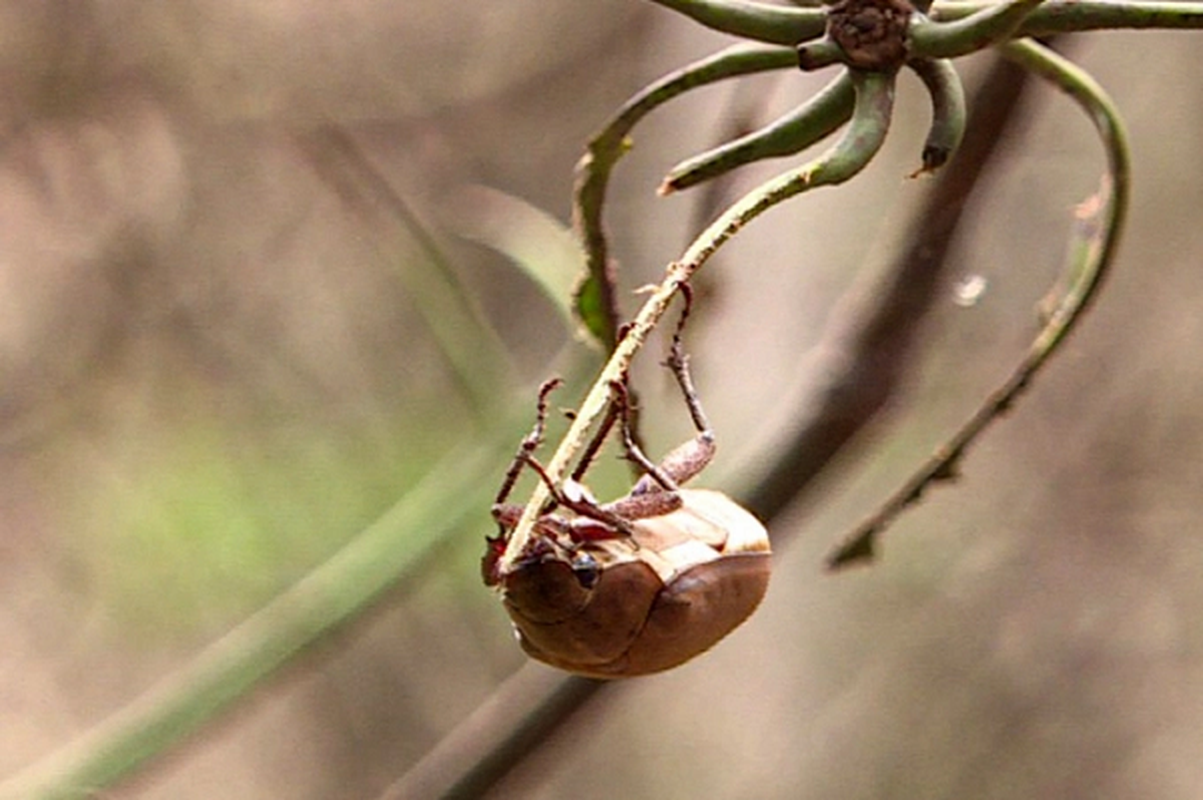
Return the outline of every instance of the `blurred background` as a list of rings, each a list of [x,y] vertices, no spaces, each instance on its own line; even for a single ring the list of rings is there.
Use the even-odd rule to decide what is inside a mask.
[[[573,265],[566,237],[573,166],[587,139],[625,98],[654,77],[725,45],[726,39],[641,0],[500,0],[465,11],[444,2],[244,3],[185,0],[169,3],[0,3],[0,691],[0,776],[19,772],[122,708],[347,544],[434,473],[458,475],[470,489],[424,490],[422,513],[449,523],[388,532],[396,553],[440,546],[353,625],[328,638],[226,714],[106,798],[375,798],[524,663],[500,606],[478,577],[491,497],[527,424],[537,383],[555,373],[572,379],[556,400],[572,405],[601,356],[574,338],[557,302],[513,260]],[[1197,34],[1111,33],[1076,40],[1072,53],[1113,93],[1134,134],[1135,202],[1115,274],[1094,312],[1026,398],[969,456],[961,483],[932,494],[887,534],[882,558],[870,568],[828,576],[823,554],[937,444],[1007,372],[1037,329],[1036,306],[1058,272],[1074,207],[1096,188],[1102,155],[1077,107],[1037,85],[1026,124],[972,209],[904,393],[775,533],[790,532],[763,608],[717,649],[680,669],[610,689],[505,779],[495,797],[1194,798],[1203,784],[1203,577],[1203,412],[1203,277],[1202,57]],[[915,170],[928,118],[926,98],[908,75],[890,141],[864,176],[773,210],[707,266],[689,342],[699,386],[719,435],[720,456],[704,480],[738,495],[775,451],[806,391],[798,368],[831,319],[833,306],[921,196]],[[676,102],[636,131],[636,148],[619,168],[608,217],[626,291],[655,279],[713,207],[695,193],[656,199],[660,176],[748,114],[763,121],[814,93],[827,76],[791,74],[717,86]],[[650,450],[661,453],[691,432],[670,381],[648,356],[638,371]],[[603,497],[621,491],[622,471],[606,462],[593,483]],[[744,191],[782,166],[748,168],[726,191]],[[986,289],[972,304],[957,293],[966,279]]]

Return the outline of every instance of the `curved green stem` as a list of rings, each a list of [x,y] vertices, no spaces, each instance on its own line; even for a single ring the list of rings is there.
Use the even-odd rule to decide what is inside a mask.
[[[797,51],[797,58],[800,69],[806,72],[816,71],[837,64],[845,62],[846,56],[842,48],[832,39],[827,35],[820,39],[798,46]]]
[[[1045,36],[1054,34],[1111,29],[1203,29],[1203,2],[1116,2],[1112,0],[1047,0],[1023,20],[1015,35],[1021,37]],[[962,0],[941,0],[933,6],[931,18],[940,21],[956,20],[994,7],[994,2],[970,2]]]
[[[1108,165],[1098,193],[1079,206],[1063,281],[1065,286],[1047,314],[1045,324],[1014,371],[988,398],[969,420],[895,493],[834,552],[828,563],[834,569],[872,557],[879,534],[905,508],[918,500],[929,485],[955,476],[958,462],[976,438],[1008,409],[1063,342],[1095,298],[1115,254],[1129,202],[1130,164],[1127,136],[1117,110],[1103,89],[1085,71],[1042,45],[1026,40],[1005,44],[1004,54],[1071,96],[1089,116],[1104,144]]]
[[[794,45],[823,34],[826,24],[826,12],[819,8],[794,8],[740,0],[651,0],[659,5],[677,11],[710,28],[744,38],[773,44]]]
[[[945,59],[928,60],[920,59],[907,64],[921,78],[932,98],[932,123],[922,151],[922,168],[912,176],[935,171],[945,164],[959,146],[963,138],[967,120],[967,113],[964,89],[958,74],[951,62]]]
[[[697,238],[683,256],[682,261],[704,260],[755,217],[777,204],[799,193],[822,186],[838,184],[852,177],[864,168],[880,147],[888,130],[893,104],[894,76],[877,73],[851,72],[856,95],[852,122],[841,139],[829,150],[813,162],[799,169],[787,172],[763,184],[732,206]]]
[[[908,33],[911,56],[918,58],[952,58],[975,52],[1002,41],[1013,35],[1023,21],[1044,0],[1012,0],[1012,2],[994,4],[955,21],[935,21],[921,16],[913,18]]]
[[[878,151],[887,133],[893,105],[894,76],[875,73],[853,73],[856,100],[851,122],[840,140],[812,163],[774,178],[736,202],[692,242],[680,260],[669,265],[664,280],[656,286],[583,400],[567,433],[545,469],[551,481],[558,484],[569,474],[569,466],[588,441],[591,429],[607,409],[611,393],[611,382],[620,379],[668,307],[677,291],[721,246],[761,213],[793,196],[821,186],[839,184],[860,172]],[[539,481],[509,539],[498,568],[502,575],[508,573],[526,546],[543,504],[550,498],[546,482]]]
[[[855,95],[851,76],[845,70],[822,90],[801,106],[766,127],[685,161],[672,168],[659,189],[662,195],[693,186],[724,174],[733,169],[763,159],[793,155],[825,138],[845,123],[851,117]]]
[[[576,290],[576,310],[589,331],[612,351],[617,343],[618,311],[611,278],[607,244],[602,219],[605,196],[610,175],[616,164],[629,149],[628,134],[648,113],[689,90],[729,78],[797,66],[793,50],[776,47],[740,44],[700,60],[670,74],[650,85],[626,102],[616,115],[589,143],[585,154],[577,165],[573,204],[574,222],[585,250],[586,276]]]

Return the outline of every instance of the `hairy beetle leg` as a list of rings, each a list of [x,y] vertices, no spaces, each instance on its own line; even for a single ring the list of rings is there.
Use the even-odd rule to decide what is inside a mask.
[[[673,336],[669,356],[665,364],[673,373],[681,389],[694,424],[700,435],[713,439],[712,428],[701,404],[700,398],[693,383],[689,367],[689,356],[684,352],[683,331],[692,307],[692,290],[687,283],[680,288],[684,299],[684,307]]]
[[[542,443],[545,429],[548,406],[548,398],[551,392],[564,383],[559,377],[547,380],[540,386],[537,397],[536,420],[532,430],[522,440],[494,501],[494,509],[504,504],[513,488],[524,465]],[[501,533],[505,533],[504,526]],[[498,516],[495,510],[494,517]]]
[[[591,527],[578,538],[588,539],[614,538],[633,535],[633,529],[627,520],[609,510],[597,502],[583,485],[574,480],[567,481],[564,487],[556,486],[539,461],[530,454],[523,454],[523,461],[540,477],[557,503],[583,517],[606,525],[613,529],[613,535],[605,536]],[[569,533],[575,533],[574,528],[579,526],[572,526]]]
[[[684,306],[673,336],[670,352],[665,364],[673,373],[685,399],[691,418],[698,433],[696,437],[672,450],[658,465],[657,474],[651,471],[637,482],[631,493],[636,496],[653,493],[661,490],[656,484],[667,488],[664,478],[675,487],[687,482],[701,472],[711,461],[716,450],[715,437],[693,382],[689,368],[689,358],[684,351],[683,332],[692,307],[692,291],[686,283],[681,288]]]
[[[617,410],[617,415],[621,420],[621,427],[625,456],[645,471],[645,477],[651,477],[665,492],[675,492],[679,488],[676,482],[657,465],[648,458],[635,440],[632,429],[629,392],[624,382],[613,381],[610,388],[613,396],[611,407]]]
[[[585,449],[577,465],[571,474],[572,480],[581,481],[604,444],[621,412],[615,404],[611,402],[595,434]]]
[[[639,495],[631,495],[604,505],[603,509],[626,519],[637,520],[666,515],[681,508],[684,504],[681,497],[676,491],[654,491]]]

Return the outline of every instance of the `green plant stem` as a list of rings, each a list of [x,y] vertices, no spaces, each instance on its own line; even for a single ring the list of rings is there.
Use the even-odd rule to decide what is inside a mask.
[[[908,66],[920,77],[932,98],[932,120],[922,153],[922,166],[918,173],[932,172],[942,166],[955,152],[963,139],[967,122],[967,109],[963,86],[957,71],[950,61],[942,59],[908,61]]]
[[[1042,0],[1012,0],[1012,2],[994,4],[955,21],[933,21],[923,18],[914,19],[908,30],[910,52],[916,58],[953,58],[977,51],[1002,41],[1011,36],[1030,13],[1041,4]]]
[[[650,112],[687,91],[728,78],[793,67],[797,61],[792,50],[760,45],[739,44],[693,63],[658,80],[628,100],[614,117],[589,143],[585,154],[577,165],[574,192],[574,222],[585,251],[587,276],[577,290],[576,302],[578,313],[589,331],[612,352],[617,343],[618,313],[602,216],[609,178],[616,164],[630,148],[628,136],[635,126]]]
[[[662,283],[656,286],[583,400],[567,433],[545,469],[551,481],[558,485],[569,474],[570,464],[587,442],[591,429],[609,405],[611,383],[620,379],[680,288],[721,246],[757,216],[777,204],[807,190],[843,182],[861,171],[878,151],[888,130],[893,104],[894,77],[876,73],[853,73],[856,101],[852,121],[839,141],[813,162],[767,182],[734,204],[692,242],[680,260],[669,265]],[[544,503],[549,499],[548,486],[540,480],[511,535],[498,567],[502,576],[511,570],[526,546]]]
[[[651,0],[657,4],[684,14],[707,27],[744,38],[773,44],[794,45],[823,34],[826,24],[826,12],[819,8],[794,8],[740,0]]]
[[[845,70],[837,77],[805,103],[766,127],[687,160],[672,168],[660,188],[661,195],[687,188],[722,175],[738,167],[763,159],[793,155],[825,138],[850,119],[854,102],[854,91],[851,77]]]
[[[883,142],[888,129],[893,106],[894,77],[878,73],[852,72],[856,98],[852,121],[844,136],[829,150],[813,162],[798,169],[789,171],[763,184],[733,205],[694,240],[682,257],[684,263],[703,262],[750,221],[769,208],[805,191],[823,186],[842,183],[860,172],[877,152]]]
[[[955,477],[957,465],[968,448],[989,425],[1002,416],[1059,348],[1098,293],[1116,251],[1129,203],[1130,157],[1126,134],[1118,111],[1103,89],[1083,70],[1046,47],[1029,40],[1005,44],[1003,54],[1070,95],[1090,117],[1106,150],[1107,168],[1099,192],[1079,207],[1063,280],[1066,287],[1047,316],[1045,324],[1020,363],[959,430],[929,458],[913,476],[843,542],[828,560],[831,567],[838,568],[871,558],[880,532],[908,506],[919,500],[929,485]]]
[[[1045,0],[1021,23],[1014,35],[1024,37],[1107,29],[1203,28],[1203,4],[1196,2],[1118,2],[1108,0]],[[658,4],[679,12],[712,29],[755,41],[794,46],[822,35],[826,27],[826,12],[821,9],[774,6],[741,0],[652,0]],[[987,19],[1019,12],[1010,7],[1021,3],[973,2],[962,0],[941,0],[932,6],[929,17],[938,22],[959,20],[974,14],[985,14]],[[974,51],[969,42],[978,37],[976,32],[929,33],[925,30],[920,39],[932,36],[939,40],[938,48],[934,42],[922,44],[916,54],[931,57],[948,57]]]
[[[1112,29],[1190,29],[1203,28],[1203,2],[1116,2],[1112,0],[1046,0],[1024,19],[1016,33],[1017,37],[1049,36],[1053,34]],[[931,15],[932,19],[943,21],[959,19],[992,7],[994,2],[963,2],[959,0],[942,0],[934,5]]]
[[[797,50],[800,69],[806,72],[815,71],[845,62],[846,56],[841,46],[827,35],[815,41],[798,46]]]

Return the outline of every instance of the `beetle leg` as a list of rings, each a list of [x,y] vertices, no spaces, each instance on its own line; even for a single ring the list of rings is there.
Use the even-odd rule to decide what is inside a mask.
[[[507,530],[513,528],[517,523],[522,513],[523,507],[519,505],[510,503],[495,503],[492,507],[491,512],[493,517],[503,529]]]
[[[618,414],[621,419],[624,449],[627,458],[637,464],[646,473],[637,484],[649,483],[649,490],[675,492],[678,488],[676,482],[664,470],[649,459],[634,439],[630,417],[631,408],[628,389],[622,381],[612,381],[611,388],[614,398],[611,406],[618,409]],[[660,486],[651,488],[649,478]]]
[[[506,548],[509,533],[520,518],[523,507],[505,502],[516,483],[522,469],[542,442],[547,414],[547,399],[551,392],[563,382],[560,378],[553,378],[543,383],[538,390],[535,425],[521,442],[513,461],[506,473],[491,510],[499,530],[496,536],[486,537],[486,552],[482,560],[482,576],[486,585],[495,586],[500,579],[498,564]]]
[[[568,485],[574,488],[569,492],[555,485],[541,464],[531,455],[527,454],[523,456],[524,462],[538,474],[557,503],[581,516],[606,524],[614,529],[616,536],[633,536],[633,529],[628,521],[612,511],[602,506],[576,481],[571,481]],[[596,535],[589,538],[606,538]]]
[[[689,358],[684,351],[683,332],[692,307],[692,288],[687,284],[682,284],[681,289],[684,305],[677,327],[674,333],[668,359],[665,364],[674,374],[685,398],[692,419],[700,437],[706,437],[713,440],[713,432],[709,421],[702,407],[700,398],[694,386],[689,368]]]
[[[639,465],[646,473],[636,485],[645,484],[650,488],[642,492],[635,491],[626,497],[604,505],[602,509],[626,520],[646,519],[670,513],[680,508],[684,502],[677,493],[677,485],[665,470],[651,461],[634,440],[629,417],[630,403],[626,386],[620,380],[610,384],[614,394],[613,407],[617,409],[622,423],[623,442],[627,458]]]
[[[615,404],[611,402],[595,434],[587,446],[571,476],[575,480],[580,481],[590,466],[603,445],[618,417],[619,409]]]
[[[660,470],[678,484],[684,484],[702,471],[712,461],[716,448],[715,437],[703,410],[688,368],[688,358],[681,349],[679,339],[675,339],[672,351],[667,364],[673,371],[681,388],[698,432],[696,437],[672,450],[660,463]]]
[[[684,504],[681,497],[676,491],[653,491],[642,494],[628,496],[604,505],[604,509],[628,520],[637,520],[666,515],[681,508]]]
[[[507,531],[502,516],[498,514],[497,508],[504,505],[518,478],[524,465],[528,464],[531,457],[542,442],[545,428],[548,404],[547,399],[551,392],[562,384],[561,378],[553,378],[543,383],[539,388],[536,410],[536,420],[532,429],[521,442],[513,461],[506,474],[494,502],[494,516],[502,527],[502,535]]]
[[[716,449],[715,437],[693,382],[689,368],[689,359],[684,350],[682,334],[692,306],[692,292],[686,283],[681,288],[684,301],[684,307],[674,334],[668,360],[664,363],[673,373],[685,399],[692,420],[698,432],[696,437],[672,450],[659,464],[659,472],[675,485],[684,484],[702,471],[711,461]],[[632,495],[640,495],[659,491],[658,487],[648,478],[652,477],[658,485],[664,483],[650,471],[648,476],[640,479],[632,490]]]

